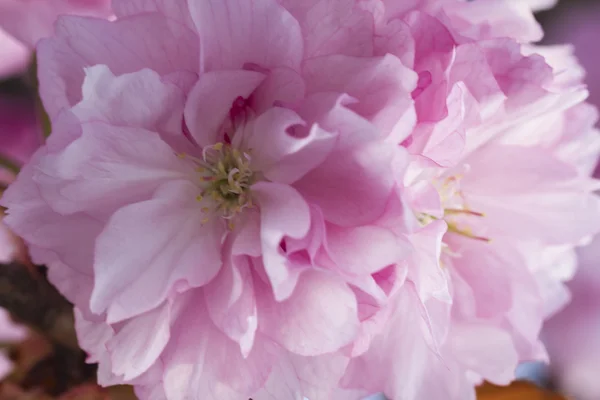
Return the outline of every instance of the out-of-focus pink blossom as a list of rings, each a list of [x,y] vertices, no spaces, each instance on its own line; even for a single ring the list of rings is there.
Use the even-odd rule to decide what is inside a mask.
[[[544,340],[550,356],[550,369],[560,388],[570,395],[577,399],[586,400],[593,400],[600,397],[600,389],[597,378],[600,356],[600,298],[598,294],[600,290],[600,275],[598,267],[600,263],[600,237],[596,237],[592,243],[578,252],[580,267],[575,277],[568,285],[572,298],[570,304],[546,323],[544,330]]]
[[[111,16],[110,5],[110,0],[0,0],[0,79],[23,71],[27,67],[34,49],[39,40],[52,34],[54,22],[59,15],[68,14],[102,16],[107,17]]]
[[[559,16],[548,22],[545,42],[557,45],[564,44],[571,44],[574,48],[574,52],[585,71],[585,81],[588,86],[590,93],[589,101],[593,104],[600,105],[600,70],[598,66],[600,62],[600,55],[597,51],[597,38],[600,33],[600,27],[597,22],[600,17],[600,4],[593,1],[574,1],[561,3]]]
[[[42,133],[35,116],[33,100],[19,95],[11,96],[5,95],[0,98],[0,179],[1,191],[14,180],[16,174],[12,168],[18,168],[29,160],[30,156],[42,145]],[[8,262],[16,260],[26,260],[25,249],[21,240],[10,231],[4,224],[0,222],[0,262]]]
[[[2,165],[7,162],[13,167],[19,167],[28,161],[31,156],[42,144],[42,134],[37,123],[32,99],[16,95],[12,96],[3,95],[0,99],[0,159],[0,198],[6,186],[15,179],[15,172]],[[3,222],[4,210],[0,208],[0,264],[18,261],[23,263],[28,262],[28,255],[23,241],[12,232]],[[4,309],[0,309],[0,342],[8,343],[22,339],[26,336],[26,330],[22,327],[15,325],[8,314]],[[0,351],[0,380],[9,374],[12,369],[12,364],[5,353]]]
[[[7,77],[21,72],[25,70],[31,58],[31,50],[6,32],[0,28],[0,77]]]
[[[18,341],[24,339],[26,335],[26,329],[15,324],[8,313],[4,309],[0,309],[0,341],[5,344]],[[0,354],[0,379],[2,379],[8,375],[11,371],[13,366],[7,354],[2,351]]]
[[[542,3],[372,0],[188,0],[171,1],[116,0],[113,5],[117,21],[64,16],[57,22],[56,36],[38,45],[41,96],[53,123],[53,133],[3,197],[7,224],[28,241],[34,261],[49,265],[49,279],[76,305],[77,329],[81,345],[99,365],[100,384],[130,383],[142,399],[271,400],[306,397],[310,399],[356,399],[380,391],[392,399],[470,399],[481,380],[508,384],[519,361],[546,357],[538,338],[542,320],[565,300],[561,284],[572,272],[569,255],[577,245],[600,228],[600,207],[588,172],[599,146],[590,125],[596,115],[581,103],[587,94],[577,77],[561,80],[558,66],[540,56],[531,44],[543,35],[531,12]]]
[[[581,264],[574,278],[568,285],[568,292],[560,288],[564,300],[550,311],[555,312],[570,299],[568,305],[547,322],[542,333],[549,355],[550,363],[547,369],[561,390],[577,399],[592,400],[600,398],[600,388],[596,377],[600,362],[600,298],[597,294],[600,287],[598,268],[600,260],[600,238],[596,237],[589,245],[575,253],[565,254],[563,265]],[[545,41],[554,45],[543,50],[545,58],[562,71],[560,80],[566,83],[581,81],[584,75],[590,93],[589,102],[600,105],[600,77],[597,66],[600,59],[596,50],[596,39],[600,30],[597,21],[600,16],[600,7],[593,2],[564,2],[557,12],[560,17],[548,21]],[[548,126],[570,126],[569,132],[588,132],[587,139],[578,142],[584,146],[573,146],[571,137],[564,137],[562,154],[573,163],[577,158],[582,171],[590,172],[596,164],[595,149],[590,150],[594,145],[598,132],[593,126],[597,121],[597,111],[588,105],[580,105],[558,120],[552,118],[547,121]],[[560,290],[556,285],[549,285],[547,290]],[[565,278],[572,277],[575,272],[574,268]],[[576,56],[583,67],[577,65]]]
[[[9,159],[18,166],[27,162],[43,142],[43,135],[35,113],[35,107],[33,99],[25,95],[5,95],[0,96],[0,154]]]
[[[398,388],[388,387],[384,390],[392,398],[473,398],[473,386],[484,379],[503,385],[514,378],[514,369],[520,361],[545,358],[545,352],[538,338],[543,320],[564,305],[568,298],[562,284],[574,274],[574,247],[599,229],[599,201],[591,192],[594,185],[589,176],[597,159],[600,142],[594,126],[598,115],[592,106],[580,103],[587,94],[581,83],[581,76],[565,78],[565,68],[553,58],[547,62],[528,46],[521,48],[513,43],[497,40],[447,46],[453,57],[444,73],[420,75],[426,91],[417,90],[415,99],[418,112],[421,98],[425,103],[416,129],[404,142],[413,157],[404,180],[411,204],[427,227],[444,219],[449,229],[442,239],[442,265],[448,268],[453,299],[449,329],[437,321],[439,351],[431,351],[426,345],[418,359],[430,369],[412,365],[413,370],[439,377],[436,385],[425,384],[415,393],[415,385],[398,383]],[[372,390],[391,382],[399,375],[398,360],[407,350],[392,351],[398,326],[390,325],[385,342],[377,342],[364,356],[350,362],[349,384],[359,382]],[[433,299],[426,303],[426,311],[439,318],[441,305]],[[381,369],[366,374],[363,365],[378,365]],[[431,101],[432,96],[441,96],[440,92],[447,95],[445,103]],[[432,116],[433,105],[446,106]],[[568,55],[568,49],[551,49]],[[424,381],[423,376],[413,375],[416,381]],[[419,266],[422,270],[427,264],[420,260]],[[436,32],[431,25],[425,32]],[[445,43],[437,32],[438,43]]]

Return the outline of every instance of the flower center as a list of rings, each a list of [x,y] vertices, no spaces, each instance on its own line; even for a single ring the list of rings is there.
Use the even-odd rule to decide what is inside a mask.
[[[182,153],[179,157],[191,159],[196,165],[196,170],[199,174],[199,182],[202,190],[196,201],[209,205],[201,208],[203,213],[216,213],[229,221],[229,227],[233,228],[231,219],[241,212],[245,208],[249,208],[253,206],[250,187],[256,180],[256,176],[251,167],[251,157],[249,151],[243,152],[233,147],[228,143],[219,143],[205,147],[202,152],[202,158],[192,157]],[[209,221],[207,216],[203,223]]]
[[[467,206],[459,186],[461,175],[448,177],[441,182],[434,182],[439,194],[444,212],[443,218],[446,222],[448,226],[448,232],[467,237],[471,239],[489,242],[490,239],[474,233],[469,226],[473,218],[481,218],[485,216],[484,214],[470,209]],[[418,219],[422,225],[426,225],[439,218],[426,214],[419,214]]]
[[[249,152],[242,152],[228,144],[218,143],[210,147],[203,149],[203,161],[196,170],[201,173],[200,181],[206,184],[201,196],[210,198],[215,202],[216,210],[226,218],[231,218],[240,212],[244,208],[252,206],[250,187],[255,181],[255,176],[250,166],[251,158]]]

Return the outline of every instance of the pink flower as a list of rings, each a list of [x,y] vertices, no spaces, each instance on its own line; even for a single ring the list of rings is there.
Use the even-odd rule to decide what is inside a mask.
[[[408,244],[391,230],[375,225],[391,198],[397,198],[391,169],[406,152],[392,143],[409,131],[414,117],[411,95],[417,76],[394,56],[357,58],[364,50],[344,35],[323,43],[283,7],[272,1],[259,2],[195,2],[192,10],[159,8],[158,12],[122,17],[142,11],[132,2],[115,2],[116,22],[63,17],[57,25],[58,36],[39,45],[41,91],[53,120],[54,133],[2,199],[12,209],[6,221],[28,241],[34,261],[50,264],[50,278],[78,308],[78,330],[82,345],[100,365],[100,383],[135,383],[142,397],[160,396],[164,392],[176,398],[201,393],[203,398],[286,397],[300,394],[314,398],[328,396],[337,386],[349,359],[340,351],[357,337],[360,323],[356,290],[380,303],[386,301],[386,287],[395,273],[395,263],[408,252]],[[229,26],[237,26],[241,32],[223,42]],[[354,10],[366,26],[370,12]],[[227,14],[227,8],[242,7],[240,17]],[[143,50],[131,53],[123,44]]]
[[[0,158],[4,161],[9,161],[11,165],[18,167],[28,161],[30,157],[41,144],[42,134],[37,125],[33,109],[33,101],[19,96],[6,96],[0,97]],[[0,209],[0,263],[10,263],[14,261],[27,262],[28,258],[24,243],[3,223],[4,211]],[[9,343],[24,339],[26,332],[25,328],[17,325],[12,321],[7,311],[0,309],[0,342]],[[15,172],[0,166],[0,196],[2,196],[5,186],[15,179]],[[11,371],[13,366],[7,354],[0,352],[0,379],[6,377]]]
[[[420,294],[424,271],[432,271],[423,258],[413,261],[416,267],[409,266],[408,278],[415,282],[431,334],[416,342],[399,343],[398,337],[407,337],[406,312],[393,312],[397,321],[386,326],[384,335],[374,339],[368,352],[351,360],[342,384],[363,387],[370,391],[381,389],[391,398],[475,398],[473,387],[484,379],[499,384],[509,383],[519,362],[547,357],[538,337],[543,320],[568,301],[562,283],[572,277],[574,269],[574,247],[598,230],[600,213],[598,198],[591,193],[595,185],[589,177],[598,156],[600,143],[595,129],[596,111],[587,104],[578,104],[587,96],[579,77],[570,76],[566,79],[563,67],[553,58],[548,63],[529,46],[523,47],[505,39],[495,39],[478,42],[454,43],[448,32],[445,40],[430,22],[418,35],[427,44],[435,39],[440,53],[434,68],[420,74],[422,85],[414,94],[419,118],[417,127],[403,143],[411,154],[411,162],[403,181],[408,201],[422,225],[411,237],[438,228],[434,243],[442,248],[441,265],[447,272],[453,301],[450,308],[440,296],[427,297]],[[430,260],[439,263],[439,247],[429,246]],[[474,28],[469,32],[487,37],[492,31]],[[429,273],[425,283],[440,282],[438,275]],[[411,307],[405,297],[395,307]],[[418,308],[419,300],[412,299],[412,308]],[[447,231],[438,229],[441,223],[447,227]],[[409,358],[412,362],[409,367],[403,360]]]
[[[109,17],[110,13],[110,0],[0,0],[0,77],[9,76],[21,72],[26,69],[31,57],[31,53],[39,39],[49,36],[53,33],[53,24],[58,16],[64,14],[91,15]]]
[[[34,107],[34,100],[24,95],[3,95],[0,98],[0,154],[9,159],[18,166],[27,162],[43,142],[43,136],[36,117]]]
[[[26,335],[26,329],[15,324],[8,313],[4,309],[0,309],[0,340],[4,343],[9,343],[18,341],[24,339]],[[13,367],[12,363],[6,354],[2,351],[0,354],[0,379],[4,379],[11,371]]]
[[[590,129],[583,121],[574,134],[563,129],[587,93],[577,82],[559,82],[553,67],[523,44],[542,35],[528,5],[432,0],[418,2],[333,0],[214,0],[164,1],[115,0],[116,21],[64,16],[56,23],[56,36],[38,44],[41,96],[53,123],[53,134],[4,195],[2,203],[8,207],[7,224],[27,241],[34,261],[49,265],[49,278],[75,306],[80,344],[99,365],[100,384],[132,383],[141,399],[357,399],[380,391],[393,399],[469,399],[481,379],[508,384],[519,360],[544,356],[537,334],[551,302],[559,303],[550,288],[565,276],[535,259],[567,252],[598,229],[600,209],[586,170],[598,147],[579,157]],[[549,114],[565,124],[546,126]]]
[[[34,105],[32,100],[20,95],[9,96],[5,95],[0,98],[0,197],[7,185],[14,180],[16,174],[13,168],[18,168],[26,162],[42,143],[42,133],[38,126],[34,112]],[[0,221],[0,262],[6,263],[15,260],[26,260],[25,250],[22,241],[13,234],[4,224]]]
[[[544,329],[544,340],[550,356],[550,367],[560,386],[567,394],[583,400],[590,400],[598,398],[600,391],[595,374],[600,353],[600,348],[598,340],[600,336],[600,319],[598,318],[600,306],[598,291],[600,287],[600,278],[597,271],[598,259],[599,238],[597,236],[592,243],[578,252],[579,259],[581,266],[574,278],[568,285],[573,299],[569,305],[548,321]]]
[[[598,26],[597,21],[600,15],[600,5],[596,2],[563,2],[558,10],[560,17],[548,25],[545,41],[554,45],[571,44],[574,48],[574,52],[580,62],[585,69],[586,75],[586,82],[589,88],[590,94],[589,100],[592,104],[600,105],[600,72],[597,67],[600,60],[600,55],[594,50],[596,47],[596,39],[600,30]]]
[[[577,260],[581,266],[568,286],[569,291],[563,297],[571,299],[571,303],[550,319],[544,327],[542,336],[547,347],[550,359],[549,369],[559,388],[569,395],[581,400],[591,400],[600,397],[600,387],[595,376],[598,366],[600,330],[600,322],[598,315],[600,304],[597,293],[600,286],[600,281],[597,270],[600,239],[597,235],[591,243],[577,252]],[[600,76],[595,66],[599,60],[597,52],[592,51],[599,28],[595,22],[600,14],[600,9],[597,4],[564,3],[560,11],[561,15],[560,20],[550,24],[547,39],[548,43],[572,43],[576,55],[586,69],[586,79],[590,92],[590,102],[600,105]],[[587,113],[590,119],[595,117],[595,111],[581,107],[577,110],[580,115]],[[589,170],[596,164],[591,158],[585,167]],[[573,148],[572,152],[584,150]],[[593,130],[593,134],[597,137],[597,130]],[[597,166],[595,176],[599,177]]]
[[[0,61],[0,77],[7,77],[25,70],[30,58],[30,50],[24,45],[4,31],[0,29]]]

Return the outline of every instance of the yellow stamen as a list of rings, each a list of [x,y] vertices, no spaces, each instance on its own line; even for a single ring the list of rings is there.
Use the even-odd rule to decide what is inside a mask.
[[[450,232],[476,240],[483,241],[488,243],[491,242],[491,239],[480,236],[475,235],[470,229],[466,228],[460,228],[456,226],[456,225],[452,223],[448,223],[448,232]]]
[[[445,209],[444,211],[445,215],[450,215],[463,214],[480,217],[485,217],[485,214],[483,213],[478,212],[466,209]]]

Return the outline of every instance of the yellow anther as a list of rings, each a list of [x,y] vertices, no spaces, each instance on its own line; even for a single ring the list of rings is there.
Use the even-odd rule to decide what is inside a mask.
[[[220,151],[223,147],[223,143],[220,142],[213,145],[213,149],[217,151]]]
[[[467,209],[453,209],[449,208],[444,210],[445,214],[447,215],[451,215],[462,214],[480,217],[484,217],[486,215],[485,214]]]
[[[456,226],[456,225],[452,223],[448,223],[448,232],[451,232],[472,239],[486,242],[488,243],[492,241],[489,238],[478,236],[472,232],[473,231],[469,228],[460,228]]]
[[[234,230],[235,226],[233,222],[234,221],[229,220],[227,224],[229,230],[232,231]]]
[[[197,197],[196,195],[196,201],[201,202],[203,200],[203,196],[202,195],[198,195]]]
[[[204,225],[207,223],[208,223],[209,219],[210,218],[205,218],[201,220],[201,224]]]
[[[178,153],[177,156],[178,158],[183,159],[187,156],[186,153],[182,152],[183,153]]]
[[[202,207],[201,210],[203,213],[208,213],[210,210],[210,208],[208,207]]]

